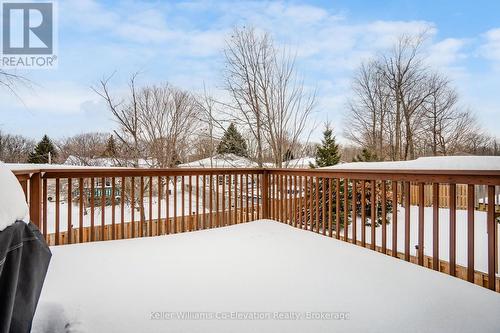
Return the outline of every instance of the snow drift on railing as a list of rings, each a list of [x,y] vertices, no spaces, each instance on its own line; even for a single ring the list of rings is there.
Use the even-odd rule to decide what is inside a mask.
[[[358,169],[409,170],[500,170],[500,156],[440,156],[438,157],[422,157],[415,160],[388,162],[357,162],[340,164],[329,167],[325,167],[325,169]]]

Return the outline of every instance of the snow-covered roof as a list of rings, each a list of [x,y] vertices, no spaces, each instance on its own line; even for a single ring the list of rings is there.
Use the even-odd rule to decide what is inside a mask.
[[[340,170],[345,169],[373,169],[396,170],[500,170],[500,156],[441,156],[437,157],[422,157],[415,160],[388,162],[356,162],[340,164],[334,166],[326,167],[324,169],[336,169]]]
[[[290,160],[285,163],[285,167],[290,168],[310,168],[310,164],[315,164],[315,158],[313,157],[303,157],[301,158]]]
[[[84,158],[72,155],[70,155],[63,164],[66,165],[86,166],[109,167],[114,167],[118,166],[125,167],[133,167],[135,162],[136,161],[120,158],[115,158],[97,157],[89,159],[90,158]],[[155,161],[151,159],[138,159],[138,167],[152,167],[155,165]]]
[[[27,171],[31,170],[50,169],[80,169],[83,167],[79,165],[54,164],[41,164],[19,163],[5,163],[6,167],[10,169],[12,171]],[[85,168],[92,168],[96,169],[103,168],[100,166],[85,166]]]
[[[212,157],[207,158],[191,162],[178,165],[178,167],[185,168],[247,168],[253,168],[258,167],[257,163],[250,160],[250,159],[232,154],[220,154]]]
[[[9,168],[5,164],[0,162],[0,231],[4,230],[5,228],[19,220],[26,222],[29,222],[29,210],[22,187],[17,179]]]

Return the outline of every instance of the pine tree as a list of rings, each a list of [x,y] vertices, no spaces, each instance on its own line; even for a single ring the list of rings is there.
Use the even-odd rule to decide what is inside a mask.
[[[346,194],[345,179],[340,178],[332,180],[324,179],[326,180],[318,179],[318,184],[308,188],[308,191],[305,193],[306,201],[317,198],[325,198],[317,203],[317,208],[305,207],[306,221],[313,228],[322,228],[326,222],[330,220],[330,213],[334,231],[338,220],[340,229],[344,229],[345,215],[347,213],[347,220],[348,224],[354,223],[353,217],[349,213],[352,206],[353,197],[356,202],[356,212],[357,218],[361,218],[363,208],[361,190],[363,185],[365,188],[365,202],[364,206],[366,219],[365,225],[369,225],[374,222],[378,227],[382,221],[382,207],[380,204],[380,199],[377,200],[376,213],[376,220],[371,222],[371,198],[372,194],[369,182],[361,181],[356,181],[356,196],[353,195],[353,181],[348,181]],[[322,145],[317,148],[316,157],[316,165],[311,165],[311,167],[321,167],[334,165],[340,163],[340,157],[338,144],[336,144],[332,129],[327,124],[323,133]],[[386,188],[386,221],[389,223],[393,207],[392,198],[392,193],[389,188]],[[366,149],[363,149],[362,153],[355,158],[364,161],[369,161],[378,160],[377,156]],[[381,196],[381,188],[382,184],[378,184],[374,195],[379,199]],[[339,215],[337,217],[337,196],[340,197],[338,201],[341,207],[338,209]],[[348,202],[347,207],[344,200],[346,195]],[[330,195],[323,195],[330,193],[330,189],[332,194],[330,202]],[[337,193],[337,181],[339,190]],[[319,225],[315,224],[319,221]]]
[[[323,134],[322,144],[317,148],[316,152],[315,165],[312,167],[322,167],[337,165],[340,161],[339,145],[336,142],[335,136],[333,134],[333,130],[328,123],[326,125]]]
[[[49,163],[49,155],[52,160],[57,157],[57,152],[55,147],[47,135],[44,135],[42,139],[35,147],[33,152],[29,154],[28,163],[38,163],[42,164]]]
[[[104,157],[116,157],[117,155],[117,149],[115,141],[113,135],[111,135],[106,144],[106,147],[102,155]]]
[[[233,154],[244,157],[248,157],[247,147],[246,143],[242,135],[238,131],[235,125],[231,123],[225,132],[224,136],[223,136],[222,140],[217,148],[217,154]]]

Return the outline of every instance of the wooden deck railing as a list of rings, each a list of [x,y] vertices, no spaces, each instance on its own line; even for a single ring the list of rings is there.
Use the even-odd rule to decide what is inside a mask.
[[[496,186],[500,186],[500,171],[447,171],[283,169],[55,169],[15,171],[29,200],[32,222],[37,224],[50,245],[68,244],[161,235],[219,227],[267,218],[364,247],[458,277],[496,291],[500,291],[500,279],[498,275],[498,214],[495,208],[498,201]],[[474,196],[477,185],[486,188],[487,200],[482,201],[487,212],[476,211]],[[467,186],[467,210],[459,211],[457,207],[457,186]],[[445,187],[449,202],[444,206],[442,192]],[[419,189],[415,192],[412,188],[412,184]]]

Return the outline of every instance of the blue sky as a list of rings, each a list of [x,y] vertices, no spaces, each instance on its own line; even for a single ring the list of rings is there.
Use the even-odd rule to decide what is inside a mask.
[[[500,1],[360,1],[182,1],[110,1],[76,0],[58,2],[58,50],[59,64],[57,69],[25,71],[21,72],[34,82],[33,88],[20,90],[22,100],[0,91],[1,104],[0,131],[27,135],[37,139],[46,133],[53,137],[62,137],[89,131],[111,131],[115,126],[101,100],[89,89],[100,79],[116,71],[112,84],[116,94],[125,93],[127,77],[133,72],[141,71],[139,84],[167,82],[199,93],[206,86],[214,95],[223,97],[221,72],[223,42],[235,25],[247,25],[271,32],[277,43],[296,50],[298,68],[308,89],[317,89],[318,105],[313,119],[318,123],[328,120],[334,123],[338,136],[342,137],[343,121],[353,73],[361,62],[388,48],[401,32],[414,33],[426,29],[430,36],[425,48],[429,64],[450,77],[461,95],[461,104],[473,110],[482,126],[493,135],[500,136]],[[312,138],[319,139],[321,132],[317,131]]]

